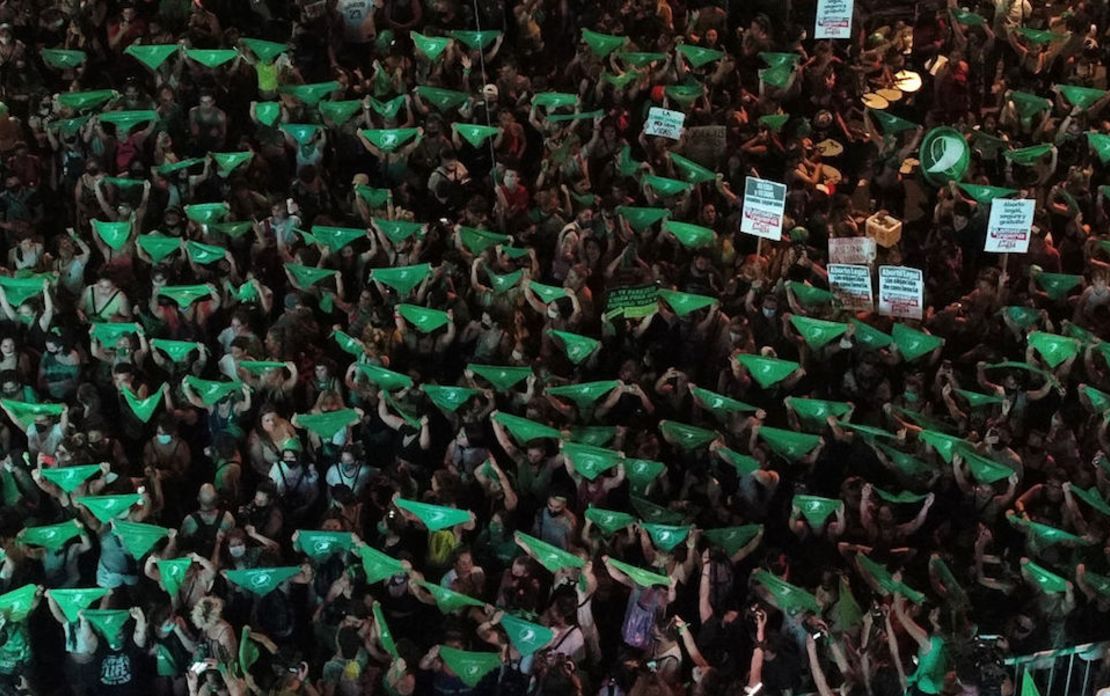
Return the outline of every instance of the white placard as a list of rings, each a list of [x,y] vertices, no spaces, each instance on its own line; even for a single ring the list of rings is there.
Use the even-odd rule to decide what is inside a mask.
[[[875,239],[868,237],[852,237],[848,238],[830,238],[828,242],[829,262],[839,264],[858,264],[869,265],[873,263],[876,257],[877,249]]]
[[[1035,201],[1031,199],[1021,199],[1013,200],[997,198],[992,200],[985,247],[986,252],[1027,253],[1035,211]]]
[[[854,311],[874,311],[874,306],[870,268],[864,265],[830,264],[827,269],[829,286],[833,294],[839,301],[844,308]]]
[[[781,239],[786,195],[786,185],[753,177],[746,177],[740,230],[744,233],[777,241]]]
[[[880,314],[897,318],[923,319],[923,310],[924,284],[922,271],[911,267],[893,266],[879,266],[879,286],[878,309]]]
[[[651,107],[644,128],[644,134],[663,137],[675,140],[680,140],[686,115],[682,112],[664,109],[657,107]]]
[[[850,39],[853,10],[853,0],[818,0],[817,6],[814,37],[818,39]]]

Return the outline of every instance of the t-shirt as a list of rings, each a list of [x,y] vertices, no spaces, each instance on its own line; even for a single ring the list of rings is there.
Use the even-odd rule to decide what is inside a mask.
[[[103,640],[98,650],[97,671],[97,679],[94,693],[103,695],[122,696],[139,693],[138,670],[138,651],[129,640],[120,650],[113,650]]]
[[[361,649],[353,660],[346,660],[335,656],[325,664],[322,673],[322,679],[325,684],[335,685],[334,695],[339,696],[358,696],[363,693],[362,682],[363,672],[368,664],[369,658],[365,650]]]
[[[345,41],[358,44],[368,43],[373,37],[373,23],[366,24],[367,17],[373,14],[374,8],[373,0],[340,0],[337,6],[337,10],[341,16],[343,23]]]

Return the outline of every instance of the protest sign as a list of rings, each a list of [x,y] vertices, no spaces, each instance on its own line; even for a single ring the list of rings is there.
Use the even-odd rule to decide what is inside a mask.
[[[924,280],[922,270],[898,266],[879,266],[879,289],[878,308],[880,314],[897,318],[921,319],[923,315]]]
[[[657,308],[658,289],[655,284],[613,288],[609,293],[606,305],[606,317],[610,319],[620,316],[627,318],[640,318],[648,315]]]
[[[855,311],[874,311],[870,269],[867,265],[831,264],[827,268],[829,286],[833,294],[843,307]]]
[[[833,264],[857,264],[870,265],[876,259],[876,241],[870,237],[849,237],[847,238],[830,238],[828,242],[829,262]]]
[[[663,137],[674,140],[679,140],[682,134],[684,121],[686,116],[683,112],[664,109],[657,107],[651,107],[644,127],[644,134]]]
[[[726,154],[727,130],[725,126],[694,126],[685,128],[682,154],[704,166],[714,168]]]
[[[853,0],[818,0],[817,6],[814,38],[819,39],[851,39],[851,29],[853,10]]]
[[[1034,218],[1035,201],[1031,199],[1021,199],[1015,200],[998,198],[991,201],[991,208],[984,251],[1008,253],[1025,253],[1029,249],[1030,233]]]
[[[747,176],[745,183],[745,190],[741,223],[741,232],[776,241],[780,240],[782,235],[782,225],[786,194],[786,185]]]

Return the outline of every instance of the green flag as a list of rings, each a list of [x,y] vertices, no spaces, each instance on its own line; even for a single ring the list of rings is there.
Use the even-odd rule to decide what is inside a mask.
[[[946,463],[951,463],[952,459],[957,447],[961,447],[966,444],[962,439],[932,430],[925,429],[920,432],[918,437],[933,448]]]
[[[595,32],[588,29],[582,29],[582,39],[589,47],[592,52],[599,58],[604,58],[614,51],[622,47],[627,44],[628,38],[624,36],[617,36]]]
[[[85,63],[88,55],[83,51],[79,50],[53,49],[43,48],[40,52],[41,57],[46,65],[52,68],[60,70],[74,69]]]
[[[226,178],[235,170],[241,166],[251,161],[254,153],[250,151],[232,152],[209,153],[217,165],[217,173],[221,176]]]
[[[959,183],[959,188],[981,205],[985,205],[998,198],[1005,198],[1018,192],[1013,189],[983,185],[978,185]]]
[[[355,188],[357,195],[366,202],[369,207],[376,209],[386,207],[392,195],[391,189],[387,188],[376,188],[365,185],[357,185]]]
[[[363,569],[367,577],[367,582],[373,584],[394,576],[403,575],[406,571],[401,562],[382,552],[367,545],[359,547]]]
[[[1050,152],[1052,147],[1049,143],[1011,150],[1004,153],[1005,158],[1017,164],[1024,166],[1032,166],[1038,160]]]
[[[283,43],[274,42],[260,39],[250,38],[242,38],[241,40],[262,63],[267,64],[272,64],[283,53],[289,50],[289,46]]]
[[[589,358],[602,344],[599,340],[571,332],[556,330],[550,330],[550,334],[557,339],[556,342],[570,361],[575,365],[579,365]]]
[[[753,540],[763,529],[763,525],[759,524],[746,525],[704,530],[703,534],[709,542],[725,551],[728,556],[733,556],[741,549]]]
[[[195,263],[201,265],[209,265],[225,259],[225,250],[223,247],[192,241],[186,242],[186,251],[190,259]]]
[[[641,231],[650,227],[667,216],[669,212],[666,208],[634,207],[630,206],[618,206],[617,213],[626,220],[632,229],[637,231]]]
[[[623,458],[623,454],[617,451],[589,445],[571,442],[564,442],[562,448],[562,453],[573,465],[576,472],[588,480],[593,481],[601,474],[619,464]]]
[[[100,472],[100,466],[95,464],[88,465],[70,466],[52,468],[45,468],[39,469],[42,477],[60,488],[66,493],[71,493]]]
[[[87,589],[53,589],[47,590],[47,595],[55,601],[69,622],[76,623],[80,620],[79,612],[88,607],[108,594],[109,590],[101,588],[89,588]]]
[[[437,607],[444,614],[452,613],[466,607],[484,608],[485,604],[481,601],[464,594],[443,586],[420,580],[414,582],[433,596]]]
[[[783,89],[789,84],[795,69],[791,66],[782,65],[757,71],[761,82],[776,88]]]
[[[785,379],[799,369],[800,365],[795,362],[751,354],[741,354],[736,358],[745,368],[760,386],[765,389]]]
[[[146,398],[140,398],[127,388],[123,388],[123,394],[126,402],[130,409],[137,418],[144,423],[148,423],[161,402],[165,393],[166,385],[162,384],[156,391]]]
[[[1010,477],[1014,472],[1011,468],[992,459],[975,453],[968,448],[965,448],[959,452],[973,477],[981,484],[991,484]]]
[[[548,570],[553,573],[565,568],[582,568],[585,564],[584,560],[555,546],[522,532],[514,532],[514,541],[525,550],[538,562]]]
[[[80,112],[95,109],[118,96],[116,91],[109,89],[101,90],[77,92],[66,92],[55,95],[60,106]]]
[[[434,37],[428,36],[412,31],[410,35],[417,52],[425,57],[430,61],[436,61],[441,57],[451,40],[445,37]]]
[[[402,95],[384,102],[372,97],[370,99],[371,109],[387,120],[392,120],[396,118],[402,108],[406,105],[406,98]]]
[[[143,249],[150,258],[153,264],[159,264],[170,255],[175,253],[180,249],[181,243],[181,238],[166,236],[159,234],[152,233],[150,234],[141,235],[136,238],[137,244]]]
[[[374,622],[378,632],[380,641],[383,648],[393,659],[397,659],[399,655],[392,633],[387,624],[379,602],[374,601],[372,607]]]
[[[473,515],[468,511],[450,507],[419,502],[402,498],[398,498],[393,501],[397,506],[415,516],[432,532],[438,531],[469,522]]]
[[[1049,366],[1054,369],[1067,360],[1075,356],[1080,352],[1081,346],[1078,340],[1062,336],[1037,331],[1028,334],[1028,342]]]
[[[185,53],[191,59],[210,69],[214,69],[223,65],[233,60],[239,56],[238,51],[233,49],[186,49]]]
[[[200,343],[192,341],[180,341],[156,338],[150,340],[150,345],[154,348],[163,352],[174,362],[178,363],[187,361],[190,355],[194,351],[199,351],[201,347]]]
[[[645,173],[642,177],[642,183],[652,188],[659,194],[665,197],[675,196],[690,191],[693,186],[687,182]]]
[[[129,522],[122,520],[116,520],[113,524],[114,530],[127,552],[135,558],[139,559],[152,549],[159,540],[167,536],[168,529],[153,525]]]
[[[1051,299],[1058,300],[1069,294],[1071,290],[1079,286],[1083,281],[1083,277],[1078,275],[1038,272],[1033,276],[1036,283]]]
[[[545,92],[534,95],[531,102],[533,106],[544,107],[551,109],[555,109],[570,106],[574,106],[578,101],[578,96],[571,93]]]
[[[484,50],[500,36],[502,32],[495,30],[484,30],[480,31],[470,30],[451,30],[446,33],[452,38],[467,46],[471,50]]]
[[[138,494],[123,494],[119,495],[86,496],[77,498],[75,502],[81,504],[103,524],[108,524],[111,520],[125,516],[129,509],[141,501],[142,496]]]
[[[522,656],[526,657],[546,647],[554,637],[554,631],[545,626],[520,619],[505,612],[500,619],[500,623],[511,643]]]
[[[748,476],[761,469],[760,462],[753,457],[739,453],[727,447],[719,447],[716,451],[719,457],[728,464],[733,467],[739,477]]]
[[[353,535],[349,532],[322,531],[308,530],[298,530],[294,548],[304,553],[316,561],[321,561],[337,553],[349,551],[354,545]]]
[[[666,576],[628,564],[610,557],[608,563],[624,574],[637,585],[647,588],[659,586],[660,587],[670,587],[670,579]]]
[[[327,82],[296,85],[289,85],[282,87],[282,91],[311,107],[315,106],[326,97],[343,89],[339,82],[332,81]]]
[[[669,158],[678,170],[681,176],[684,180],[693,184],[715,181],[717,175],[713,171],[693,161],[672,152],[668,154]]]
[[[811,611],[815,613],[820,613],[821,609],[814,595],[803,589],[779,578],[766,570],[759,570],[752,574],[752,579],[762,585],[774,599],[778,608],[787,613],[794,613],[800,611]]]
[[[98,116],[98,120],[103,123],[113,124],[116,128],[118,134],[124,134],[128,133],[138,125],[158,120],[159,117],[157,112],[152,110],[129,110],[125,111],[111,111],[103,112]]]
[[[504,293],[518,285],[523,276],[523,269],[519,269],[513,272],[506,274],[497,274],[487,269],[487,275],[493,290],[497,294]]]
[[[641,525],[648,534],[654,546],[660,550],[669,553],[677,546],[685,541],[689,535],[691,526],[665,525],[646,522]]]
[[[862,553],[856,556],[856,560],[864,571],[873,578],[877,585],[888,594],[901,594],[916,604],[923,602],[925,598],[923,594],[911,588],[903,582],[895,579],[886,567],[874,561]]]
[[[338,274],[336,270],[303,265],[298,263],[289,262],[284,265],[297,285],[303,288],[309,288],[321,282]]]
[[[395,151],[403,146],[411,140],[418,134],[417,129],[413,128],[403,128],[399,129],[365,129],[360,132],[376,147],[383,152],[390,153]]]
[[[300,573],[300,567],[272,567],[270,568],[261,568],[225,571],[225,577],[232,583],[261,597],[266,595],[278,588],[280,584]]]
[[[564,297],[569,297],[570,291],[563,287],[558,287],[544,284],[531,280],[528,286],[544,304],[549,304],[552,302]]]
[[[663,419],[659,423],[659,429],[665,441],[686,451],[696,449],[707,445],[718,438],[719,434],[715,431],[670,420]]]
[[[464,92],[422,85],[417,87],[417,92],[422,100],[429,103],[442,113],[446,112],[464,105],[469,101],[469,95]]]
[[[998,405],[1005,403],[1005,398],[993,395],[982,394],[967,390],[959,389],[953,390],[965,399],[968,403],[970,407],[975,408]]]
[[[709,228],[671,220],[667,220],[664,224],[664,229],[672,234],[685,248],[696,249],[712,245],[717,235]]]
[[[224,202],[209,203],[188,205],[184,206],[184,212],[189,219],[200,224],[209,224],[218,222],[227,216],[230,212],[230,208],[228,204]],[[222,259],[222,248],[219,253]],[[195,244],[193,241],[188,244]]]
[[[561,439],[560,431],[549,426],[524,418],[501,412],[492,415],[493,420],[502,425],[520,444],[527,444],[537,439]]]
[[[830,516],[843,508],[842,500],[806,495],[794,495],[792,505],[796,507],[812,526],[817,527],[824,525]]]
[[[175,44],[143,45],[132,44],[125,49],[124,53],[134,58],[145,65],[152,70],[157,70],[162,64],[179,50],[179,46]]]
[[[418,263],[414,265],[395,266],[391,269],[371,269],[370,278],[391,288],[404,295],[409,294],[428,277],[432,274],[432,263]]]
[[[589,505],[585,513],[586,519],[599,528],[604,535],[608,536],[618,531],[627,527],[635,522],[635,517],[630,514],[618,511],[599,508]]]
[[[545,394],[565,398],[575,402],[579,409],[584,409],[621,385],[617,380],[602,381],[568,384],[568,385],[545,388]]]
[[[398,304],[396,308],[404,319],[422,333],[430,333],[444,326],[451,321],[450,316],[444,311],[408,304]]]
[[[184,382],[188,384],[206,406],[211,406],[231,395],[241,391],[243,384],[237,380],[226,382],[205,380],[190,375],[184,378]]]
[[[108,609],[84,609],[84,617],[96,632],[100,634],[109,644],[114,649],[119,649],[123,644],[123,629],[130,617],[129,611],[125,609],[114,610]]]
[[[902,324],[894,324],[892,332],[893,340],[899,351],[907,361],[912,361],[932,352],[944,343],[944,339],[925,333]]]
[[[489,138],[498,135],[502,130],[498,127],[488,126],[475,124],[455,123],[453,127],[459,135],[473,147],[478,149]]]
[[[439,649],[439,656],[447,667],[465,684],[471,688],[475,686],[490,672],[500,667],[501,663],[500,655],[496,653],[466,651],[442,645]]]
[[[388,391],[394,391],[400,389],[411,388],[414,384],[413,380],[407,375],[384,368],[376,365],[365,363],[360,363],[358,367],[361,372],[372,382],[382,389]]]
[[[477,389],[466,387],[423,384],[421,389],[433,404],[448,412],[455,412],[470,399],[480,393]]]
[[[885,111],[879,110],[868,109],[867,113],[878,123],[884,134],[889,136],[898,134],[905,131],[913,131],[920,127],[918,124],[896,116]]]
[[[855,328],[853,339],[856,344],[871,349],[876,350],[888,346],[893,342],[893,338],[889,335],[869,325],[854,318],[849,321]]]
[[[526,367],[482,365],[472,363],[467,365],[467,369],[486,380],[498,391],[510,391],[514,386],[523,381],[533,374],[532,368]]]
[[[360,418],[357,411],[350,408],[326,412],[296,415],[297,425],[314,433],[326,440],[334,437],[337,433],[358,422]]]
[[[1022,565],[1023,570],[1028,572],[1031,580],[1044,592],[1049,594],[1065,592],[1067,588],[1067,581],[1066,579],[1031,561],[1024,561]]]
[[[820,320],[793,314],[790,320],[792,324],[811,348],[818,349],[823,347],[833,340],[844,334],[848,330],[848,325],[843,323]]]
[[[691,392],[698,404],[716,414],[723,416],[730,413],[755,412],[757,408],[741,401],[700,387],[692,387]]]
[[[93,229],[100,238],[111,248],[118,251],[125,245],[131,234],[132,226],[129,221],[113,222],[102,221],[94,219],[91,222]]]
[[[21,531],[17,538],[19,542],[26,545],[43,547],[53,552],[61,549],[69,540],[78,537],[83,531],[75,519],[57,524],[26,528]]]
[[[10,305],[14,308],[31,298],[42,294],[44,281],[55,283],[59,277],[54,273],[40,273],[17,277],[0,276],[0,284],[4,289]]]
[[[192,559],[187,558],[169,559],[160,559],[156,561],[157,566],[159,570],[161,583],[166,592],[172,597],[176,597],[186,577],[187,572],[192,563]]]
[[[796,413],[800,419],[815,424],[824,424],[829,416],[839,418],[847,414],[851,409],[850,403],[798,397],[786,397],[783,402]]]

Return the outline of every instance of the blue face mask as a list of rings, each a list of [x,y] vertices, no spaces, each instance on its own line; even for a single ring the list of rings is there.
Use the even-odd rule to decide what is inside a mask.
[[[172,435],[168,434],[158,434],[157,439],[158,443],[165,445],[172,442]]]

